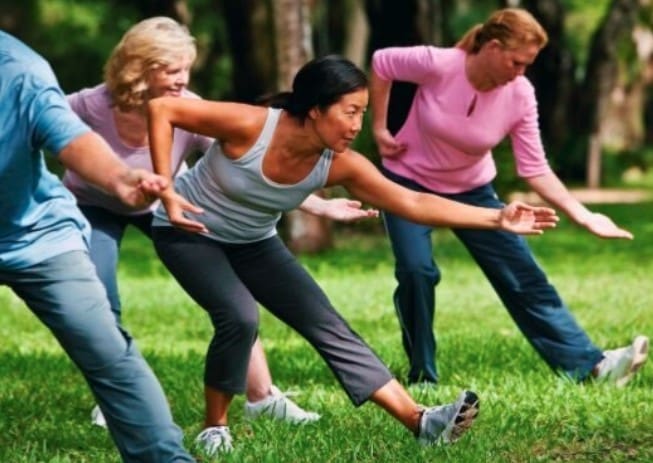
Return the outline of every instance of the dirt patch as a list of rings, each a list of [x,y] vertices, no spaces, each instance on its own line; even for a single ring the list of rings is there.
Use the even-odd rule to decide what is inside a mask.
[[[629,190],[607,189],[570,189],[571,194],[582,203],[587,204],[619,204],[636,203],[649,201],[653,201],[653,192],[646,190]],[[534,204],[541,204],[544,202],[536,192],[513,192],[508,197],[510,201],[518,200]]]

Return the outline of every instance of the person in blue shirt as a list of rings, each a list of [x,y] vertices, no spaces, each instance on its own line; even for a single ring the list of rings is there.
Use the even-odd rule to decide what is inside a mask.
[[[132,207],[143,207],[153,199],[156,193],[167,186],[167,180],[143,170],[129,168],[115,156],[103,139],[84,124],[70,108],[47,61],[22,42],[0,30],[0,228],[0,284],[8,286],[48,328],[83,375],[105,415],[112,437],[124,462],[195,462],[183,447],[181,430],[174,423],[161,386],[128,334],[116,321],[109,307],[107,296],[88,255],[89,225],[77,208],[73,196],[46,167],[42,149],[49,151],[65,166]]]

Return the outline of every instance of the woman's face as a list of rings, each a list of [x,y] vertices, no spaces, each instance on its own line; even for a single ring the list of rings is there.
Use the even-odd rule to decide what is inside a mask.
[[[353,92],[345,94],[336,102],[323,111],[316,109],[311,110],[309,117],[313,120],[316,133],[323,144],[328,148],[336,152],[340,152],[346,150],[351,144],[362,129],[363,117],[368,105],[369,94],[367,88],[363,88]]]
[[[154,98],[164,96],[180,96],[187,86],[189,82],[190,72],[192,60],[187,57],[178,60],[170,64],[161,66],[151,71],[148,77],[148,93],[150,98]]]
[[[506,48],[495,40],[493,46],[488,48],[489,57],[486,69],[490,80],[496,87],[504,85],[524,74],[528,66],[533,63],[540,49],[537,45],[532,44],[526,45],[516,48]]]

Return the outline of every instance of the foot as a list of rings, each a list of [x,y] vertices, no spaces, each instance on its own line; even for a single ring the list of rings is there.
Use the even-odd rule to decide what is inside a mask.
[[[594,375],[597,380],[613,382],[618,387],[622,387],[626,385],[647,359],[649,340],[647,336],[637,336],[629,346],[613,350],[604,351],[604,358],[595,366]]]
[[[429,445],[441,443],[452,443],[459,439],[472,425],[479,412],[479,400],[477,395],[471,391],[463,391],[459,396],[456,402],[449,404],[429,408],[424,411],[420,420],[417,438],[420,443],[424,445]]]
[[[314,412],[304,410],[290,399],[287,393],[282,393],[276,386],[272,385],[270,395],[261,401],[253,402],[247,401],[245,405],[245,416],[251,419],[257,418],[261,416],[267,416],[279,420],[286,421],[293,424],[302,424],[316,421],[320,419],[320,415]]]
[[[101,427],[106,428],[107,426],[106,420],[101,410],[98,405],[95,405],[91,413],[91,423],[94,425]]]
[[[210,458],[219,453],[227,453],[233,451],[232,439],[229,428],[228,426],[213,426],[205,429],[195,438],[195,447],[205,456]]]

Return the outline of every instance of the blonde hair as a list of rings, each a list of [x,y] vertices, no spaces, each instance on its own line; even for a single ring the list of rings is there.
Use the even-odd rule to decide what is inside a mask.
[[[148,73],[160,67],[173,64],[179,60],[187,58],[194,62],[197,53],[194,39],[189,33],[186,27],[167,17],[153,17],[137,23],[128,30],[113,50],[104,67],[104,80],[112,97],[113,103],[123,110],[130,110],[141,107],[147,101],[148,85]]]
[[[482,24],[478,24],[469,29],[455,46],[473,54],[477,53],[485,43],[495,40],[499,41],[505,48],[514,49],[524,45],[537,45],[540,49],[544,47],[548,41],[548,35],[544,29],[528,11],[518,8],[505,8],[495,12]]]

